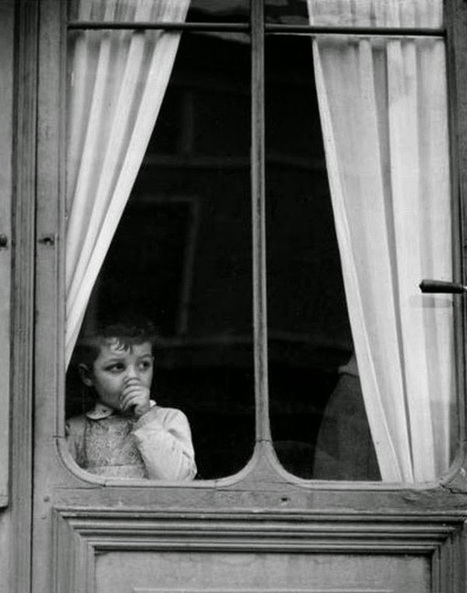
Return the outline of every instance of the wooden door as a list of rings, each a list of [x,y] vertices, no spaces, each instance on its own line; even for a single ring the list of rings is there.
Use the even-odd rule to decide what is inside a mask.
[[[262,156],[253,162],[253,236],[255,335],[254,357],[256,394],[254,450],[247,463],[232,475],[195,481],[186,485],[140,480],[123,483],[117,479],[91,475],[74,464],[65,442],[64,281],[65,191],[64,150],[64,57],[66,53],[66,3],[55,0],[41,0],[39,23],[31,23],[40,38],[38,59],[37,168],[37,210],[27,212],[29,223],[35,218],[35,305],[27,304],[29,312],[34,311],[35,333],[28,343],[34,350],[34,461],[31,592],[134,593],[219,591],[256,593],[269,592],[312,593],[460,592],[465,590],[465,563],[464,536],[466,489],[463,452],[451,473],[441,482],[415,485],[305,480],[282,468],[271,439],[267,392],[264,292],[265,288],[262,169]],[[449,2],[449,31],[452,48],[460,41],[467,26],[467,12],[460,0]],[[260,105],[253,102],[252,119],[258,126],[253,136],[253,154],[259,154],[262,141]],[[465,65],[460,54],[453,73],[460,97],[466,88]],[[257,83],[262,49],[254,46],[253,81]],[[258,2],[252,2],[253,21],[257,28],[263,10]],[[459,122],[466,122],[464,101],[457,104]],[[466,157],[462,135],[456,154]],[[34,47],[29,49],[29,64],[35,61]],[[35,122],[36,113],[29,114],[30,122]]]

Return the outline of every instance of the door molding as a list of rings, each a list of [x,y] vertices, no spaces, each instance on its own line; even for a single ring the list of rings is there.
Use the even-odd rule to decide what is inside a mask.
[[[355,554],[372,558],[386,556],[397,563],[399,557],[425,558],[429,562],[431,574],[431,590],[446,593],[459,593],[463,591],[461,576],[464,553],[463,538],[465,521],[460,517],[410,517],[406,515],[384,516],[327,515],[299,513],[285,516],[278,513],[192,513],[184,511],[158,513],[138,510],[96,510],[56,508],[54,512],[54,565],[57,569],[54,593],[94,591],[96,581],[95,566],[98,555],[145,552],[160,554],[175,554],[176,558],[195,553],[275,553],[283,555],[310,554],[310,559],[317,556]],[[152,591],[152,588],[137,588],[133,590]],[[367,591],[381,590],[372,588]]]

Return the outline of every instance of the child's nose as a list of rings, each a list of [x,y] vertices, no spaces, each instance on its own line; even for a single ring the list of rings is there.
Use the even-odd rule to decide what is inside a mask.
[[[131,365],[130,364],[127,368],[127,378],[137,378],[138,376],[137,371],[135,366]]]

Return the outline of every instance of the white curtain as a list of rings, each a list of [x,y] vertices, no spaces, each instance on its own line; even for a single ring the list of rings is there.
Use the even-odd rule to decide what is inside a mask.
[[[366,410],[383,481],[431,481],[449,468],[452,435],[450,419],[455,399],[452,296],[423,296],[417,287],[422,278],[452,279],[451,215],[445,48],[442,40],[437,38],[380,40],[354,37],[318,37],[313,43],[315,73],[332,199],[350,318]],[[308,0],[310,23],[317,24],[428,27],[441,26],[443,0]]]
[[[170,76],[180,40],[180,32],[88,30],[76,32],[71,41],[70,77],[68,115],[66,269],[66,358],[69,362],[77,338],[92,289],[126,204],[152,134]],[[190,0],[78,0],[76,18],[83,20],[184,22]]]

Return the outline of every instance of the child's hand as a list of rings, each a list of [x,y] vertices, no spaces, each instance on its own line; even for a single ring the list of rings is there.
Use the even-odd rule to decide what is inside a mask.
[[[132,409],[136,418],[139,418],[150,410],[150,392],[149,388],[141,384],[141,382],[136,378],[130,378],[126,383],[120,398],[121,409],[126,412]]]

